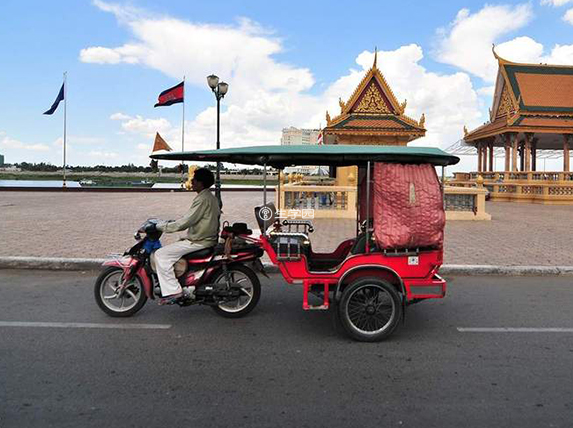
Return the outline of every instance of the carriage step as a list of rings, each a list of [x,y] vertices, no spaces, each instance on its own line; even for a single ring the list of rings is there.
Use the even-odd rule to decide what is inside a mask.
[[[303,310],[329,310],[329,282],[319,282],[303,281]],[[318,285],[323,287],[323,300],[322,305],[310,305],[308,299],[308,294],[310,290],[313,285]]]
[[[324,305],[313,306],[309,305],[303,309],[307,310],[327,310],[329,309],[329,305],[328,304],[322,304]]]

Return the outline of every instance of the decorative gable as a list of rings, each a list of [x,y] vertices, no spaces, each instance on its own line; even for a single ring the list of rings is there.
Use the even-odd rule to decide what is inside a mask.
[[[393,114],[392,110],[386,97],[382,93],[374,79],[372,79],[361,96],[350,110],[350,112],[355,113],[385,114]]]
[[[369,69],[346,103],[339,98],[340,114],[332,118],[327,110],[326,119],[327,126],[323,129],[323,133],[331,137],[335,137],[330,144],[380,144],[405,145],[410,141],[425,135],[425,118],[423,114],[418,122],[405,115],[406,101],[399,103],[384,77],[376,65],[377,59],[377,49],[375,52],[373,66]]]
[[[515,107],[508,89],[507,85],[505,85],[501,95],[500,100],[499,106],[496,114],[496,118],[503,116],[507,116],[515,111]]]

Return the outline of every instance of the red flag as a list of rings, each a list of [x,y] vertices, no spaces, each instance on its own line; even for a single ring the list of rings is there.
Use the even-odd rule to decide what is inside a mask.
[[[164,106],[169,106],[176,103],[180,103],[184,101],[184,82],[181,83],[160,93],[158,98],[158,102],[153,107]]]

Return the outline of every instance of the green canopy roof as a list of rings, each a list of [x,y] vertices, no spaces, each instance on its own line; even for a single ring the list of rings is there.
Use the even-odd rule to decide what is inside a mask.
[[[227,149],[186,152],[174,152],[150,155],[154,159],[185,161],[221,162],[235,163],[251,165],[266,165],[278,168],[297,165],[326,165],[337,166],[364,165],[369,162],[415,163],[416,164],[427,163],[437,166],[453,165],[459,162],[459,158],[448,154],[438,148],[418,147],[391,146],[351,145],[276,145],[272,146],[253,146]]]

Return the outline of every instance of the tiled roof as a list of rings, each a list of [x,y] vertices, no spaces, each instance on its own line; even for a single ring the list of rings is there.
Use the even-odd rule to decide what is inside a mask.
[[[385,119],[378,119],[358,120],[354,119],[347,122],[344,126],[347,127],[373,128],[405,128],[403,124],[393,120]]]
[[[518,122],[515,123],[521,126],[525,126],[532,127],[530,126],[543,127],[564,127],[573,128],[573,118],[561,118],[541,117],[537,117],[525,117]]]
[[[466,141],[475,139],[487,134],[497,131],[501,130],[507,126],[507,121],[506,117],[500,117],[494,121],[483,125],[479,127],[467,134],[464,138]]]
[[[348,117],[335,125],[326,129],[360,129],[381,130],[379,131],[389,130],[399,132],[415,132],[413,133],[425,132],[425,129],[411,119],[392,115],[369,115],[365,116],[349,115]]]
[[[573,108],[573,74],[569,75],[545,74],[519,73],[514,73],[518,83],[523,104],[527,106],[558,107]]]
[[[500,68],[506,75],[516,100],[519,100],[519,109],[523,111],[556,112],[573,112],[573,66],[558,66],[500,63]]]

